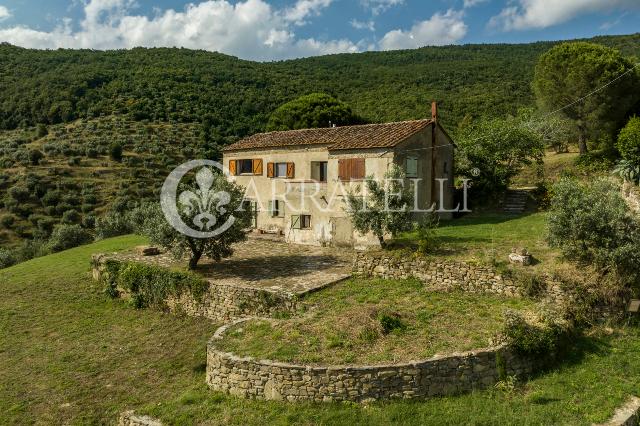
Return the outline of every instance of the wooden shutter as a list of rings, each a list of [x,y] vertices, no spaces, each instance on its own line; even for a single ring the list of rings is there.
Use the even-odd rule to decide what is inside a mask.
[[[271,217],[275,216],[274,213],[274,201],[272,200],[270,200],[268,206],[268,210],[269,214]]]
[[[292,215],[291,218],[291,229],[301,229],[300,215]]]
[[[267,163],[267,177],[270,178],[274,178],[275,174],[275,163],[271,162]]]
[[[277,200],[278,208],[278,217],[284,218],[285,216],[285,202],[283,201]]]
[[[256,175],[262,175],[263,173],[263,160],[261,159],[253,159],[253,174]]]
[[[287,178],[292,179],[295,177],[295,163],[287,163]]]
[[[237,161],[235,160],[229,160],[229,172],[231,176],[233,176],[237,175]]]
[[[365,177],[365,159],[363,158],[358,158],[356,159],[352,159],[352,169],[351,178],[354,179],[364,179]]]
[[[339,180],[343,181],[347,180],[346,171],[346,160],[340,159],[338,162],[338,176]]]

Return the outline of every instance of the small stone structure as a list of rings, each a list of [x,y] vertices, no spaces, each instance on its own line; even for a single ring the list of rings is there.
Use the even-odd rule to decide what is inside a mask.
[[[247,398],[274,400],[327,402],[332,401],[366,402],[372,400],[395,399],[422,399],[435,396],[453,395],[492,386],[506,375],[527,376],[533,373],[535,368],[534,360],[519,356],[504,346],[442,356],[436,356],[426,360],[391,365],[369,366],[326,366],[322,367],[299,365],[241,357],[216,349],[216,343],[228,328],[241,321],[219,328],[209,343],[207,350],[207,384],[212,389]]]
[[[159,420],[152,418],[148,416],[140,415],[135,414],[133,411],[124,411],[120,416],[118,422],[118,426],[164,426]]]
[[[523,266],[530,266],[532,263],[532,257],[530,253],[525,249],[520,249],[512,248],[512,252],[509,256],[509,262],[515,264],[519,264]]]

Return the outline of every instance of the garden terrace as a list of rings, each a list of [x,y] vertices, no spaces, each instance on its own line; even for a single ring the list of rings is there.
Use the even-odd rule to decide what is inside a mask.
[[[267,290],[299,296],[324,287],[335,282],[349,277],[351,273],[352,257],[349,251],[310,246],[299,246],[268,240],[250,238],[248,241],[234,245],[234,255],[217,263],[205,257],[199,263],[195,273],[210,282],[219,285]],[[141,256],[134,250],[119,253],[114,259],[125,262],[137,262],[177,270],[186,270],[187,260],[176,260],[169,252],[154,256]]]
[[[536,310],[533,301],[489,295],[474,295],[457,292],[443,293],[430,291],[421,283],[415,280],[377,280],[351,279],[308,297],[302,303],[297,314],[285,320],[255,320],[237,325],[228,330],[225,338],[215,345],[222,351],[231,352],[239,356],[249,356],[260,359],[316,365],[374,365],[425,359],[435,355],[472,350],[491,346],[492,340],[503,326],[505,309],[523,310]]]

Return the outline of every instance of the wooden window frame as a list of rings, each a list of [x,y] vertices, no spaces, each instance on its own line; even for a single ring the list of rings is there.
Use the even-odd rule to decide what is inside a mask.
[[[267,165],[267,177],[277,179],[291,179],[295,178],[295,163],[291,162],[268,162]],[[280,175],[278,172],[278,165],[285,165],[285,175]]]
[[[311,229],[311,215],[291,215],[291,229],[303,230],[307,230]]]

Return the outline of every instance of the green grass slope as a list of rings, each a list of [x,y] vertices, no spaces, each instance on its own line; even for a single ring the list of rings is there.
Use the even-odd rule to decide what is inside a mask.
[[[108,240],[37,259],[0,271],[0,424],[113,424],[121,410],[132,409],[159,416],[169,424],[254,425],[272,424],[335,425],[384,425],[392,423],[404,425],[483,424],[543,425],[553,424],[585,425],[606,420],[630,394],[640,395],[640,330],[626,329],[580,338],[575,349],[566,354],[568,360],[549,373],[524,384],[454,397],[438,398],[423,402],[398,402],[367,405],[343,404],[294,404],[245,400],[209,391],[205,385],[205,344],[216,328],[214,324],[201,319],[180,318],[151,310],[136,310],[123,302],[110,300],[90,277],[89,262],[91,253],[123,250],[144,242],[140,237],[126,236]]]

